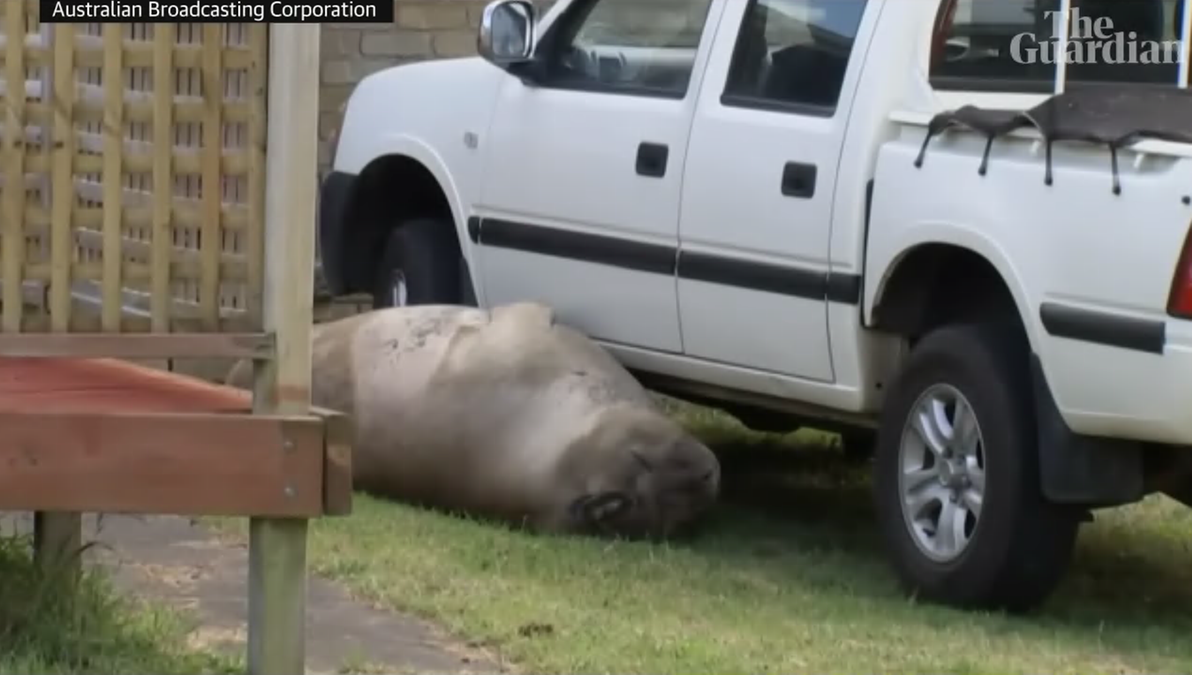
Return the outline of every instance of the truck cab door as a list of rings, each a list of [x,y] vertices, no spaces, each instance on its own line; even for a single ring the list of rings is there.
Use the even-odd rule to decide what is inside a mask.
[[[721,5],[710,0],[575,0],[550,24],[538,42],[534,74],[523,79],[509,74],[500,88],[490,128],[482,142],[485,151],[484,182],[470,228],[477,250],[486,306],[533,299],[552,306],[559,318],[596,339],[676,353],[682,349],[674,278],[682,174],[691,121],[708,44]]]
[[[688,150],[681,206],[678,294],[685,353],[692,357],[820,381],[835,381],[829,338],[827,302],[856,302],[855,280],[830,276],[829,246],[837,172],[852,95],[860,72],[860,58],[851,58],[867,0],[729,0],[701,87]]]

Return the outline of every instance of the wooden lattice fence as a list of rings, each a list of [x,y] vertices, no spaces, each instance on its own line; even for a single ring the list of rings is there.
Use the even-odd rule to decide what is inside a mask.
[[[0,97],[3,101],[0,194],[3,331],[237,332],[261,330],[263,272],[267,50],[268,25],[245,23],[211,24],[40,24],[37,1],[3,0]],[[11,189],[21,175],[25,189]]]

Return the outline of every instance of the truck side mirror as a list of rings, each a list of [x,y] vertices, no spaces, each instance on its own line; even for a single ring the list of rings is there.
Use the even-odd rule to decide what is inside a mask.
[[[495,0],[486,6],[481,17],[478,40],[478,52],[481,57],[503,69],[514,64],[528,62],[532,57],[534,47],[535,9],[532,3],[526,0]]]

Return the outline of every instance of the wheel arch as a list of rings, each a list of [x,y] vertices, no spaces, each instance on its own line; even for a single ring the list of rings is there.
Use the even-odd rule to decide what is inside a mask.
[[[462,231],[465,222],[456,184],[445,164],[433,149],[416,139],[400,137],[389,142],[360,169],[345,205],[339,233],[323,233],[326,240],[336,240],[338,245],[325,247],[324,252],[337,258],[329,264],[324,261],[325,269],[338,271],[335,287],[346,293],[368,291],[386,238],[402,219],[432,216],[450,219],[464,259],[470,263],[470,243]]]
[[[997,309],[1013,312],[1032,351],[1037,351],[1037,338],[1026,291],[1014,267],[995,245],[980,236],[941,236],[941,232],[933,232],[901,247],[886,266],[878,281],[870,290],[870,297],[865,304],[865,320],[868,325],[906,335],[913,340],[926,331],[953,317],[955,312],[967,312],[990,300],[997,304]]]
[[[1015,317],[1029,353],[1030,383],[1037,417],[1041,487],[1045,496],[1056,503],[1084,506],[1118,505],[1135,502],[1145,494],[1141,447],[1133,441],[1082,436],[1072,431],[1058,406],[1047,378],[1045,360],[1039,350],[1036,326],[1024,288],[1005,257],[996,248],[935,238],[904,247],[892,260],[873,292],[873,300],[867,303],[867,322],[876,328],[904,335],[912,343],[929,331],[952,321],[987,317],[992,312],[1007,311]]]

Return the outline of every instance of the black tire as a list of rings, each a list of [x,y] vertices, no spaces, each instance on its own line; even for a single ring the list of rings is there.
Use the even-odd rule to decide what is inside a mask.
[[[372,291],[372,307],[376,309],[394,306],[393,281],[399,272],[404,278],[406,290],[405,305],[442,304],[476,304],[470,281],[451,220],[431,218],[414,218],[401,223],[389,233],[377,264]]]
[[[874,493],[877,515],[891,562],[904,590],[924,600],[963,608],[1027,612],[1045,601],[1064,574],[1070,560],[1081,518],[1077,510],[1045,502],[1040,485],[1037,440],[1025,338],[1017,328],[998,325],[966,324],[942,327],[924,337],[915,348],[888,397],[882,413],[875,459]],[[921,550],[904,518],[900,485],[900,449],[904,430],[920,397],[935,384],[951,385],[967,400],[979,427],[983,449],[983,496],[978,522],[961,554],[941,563]]]

